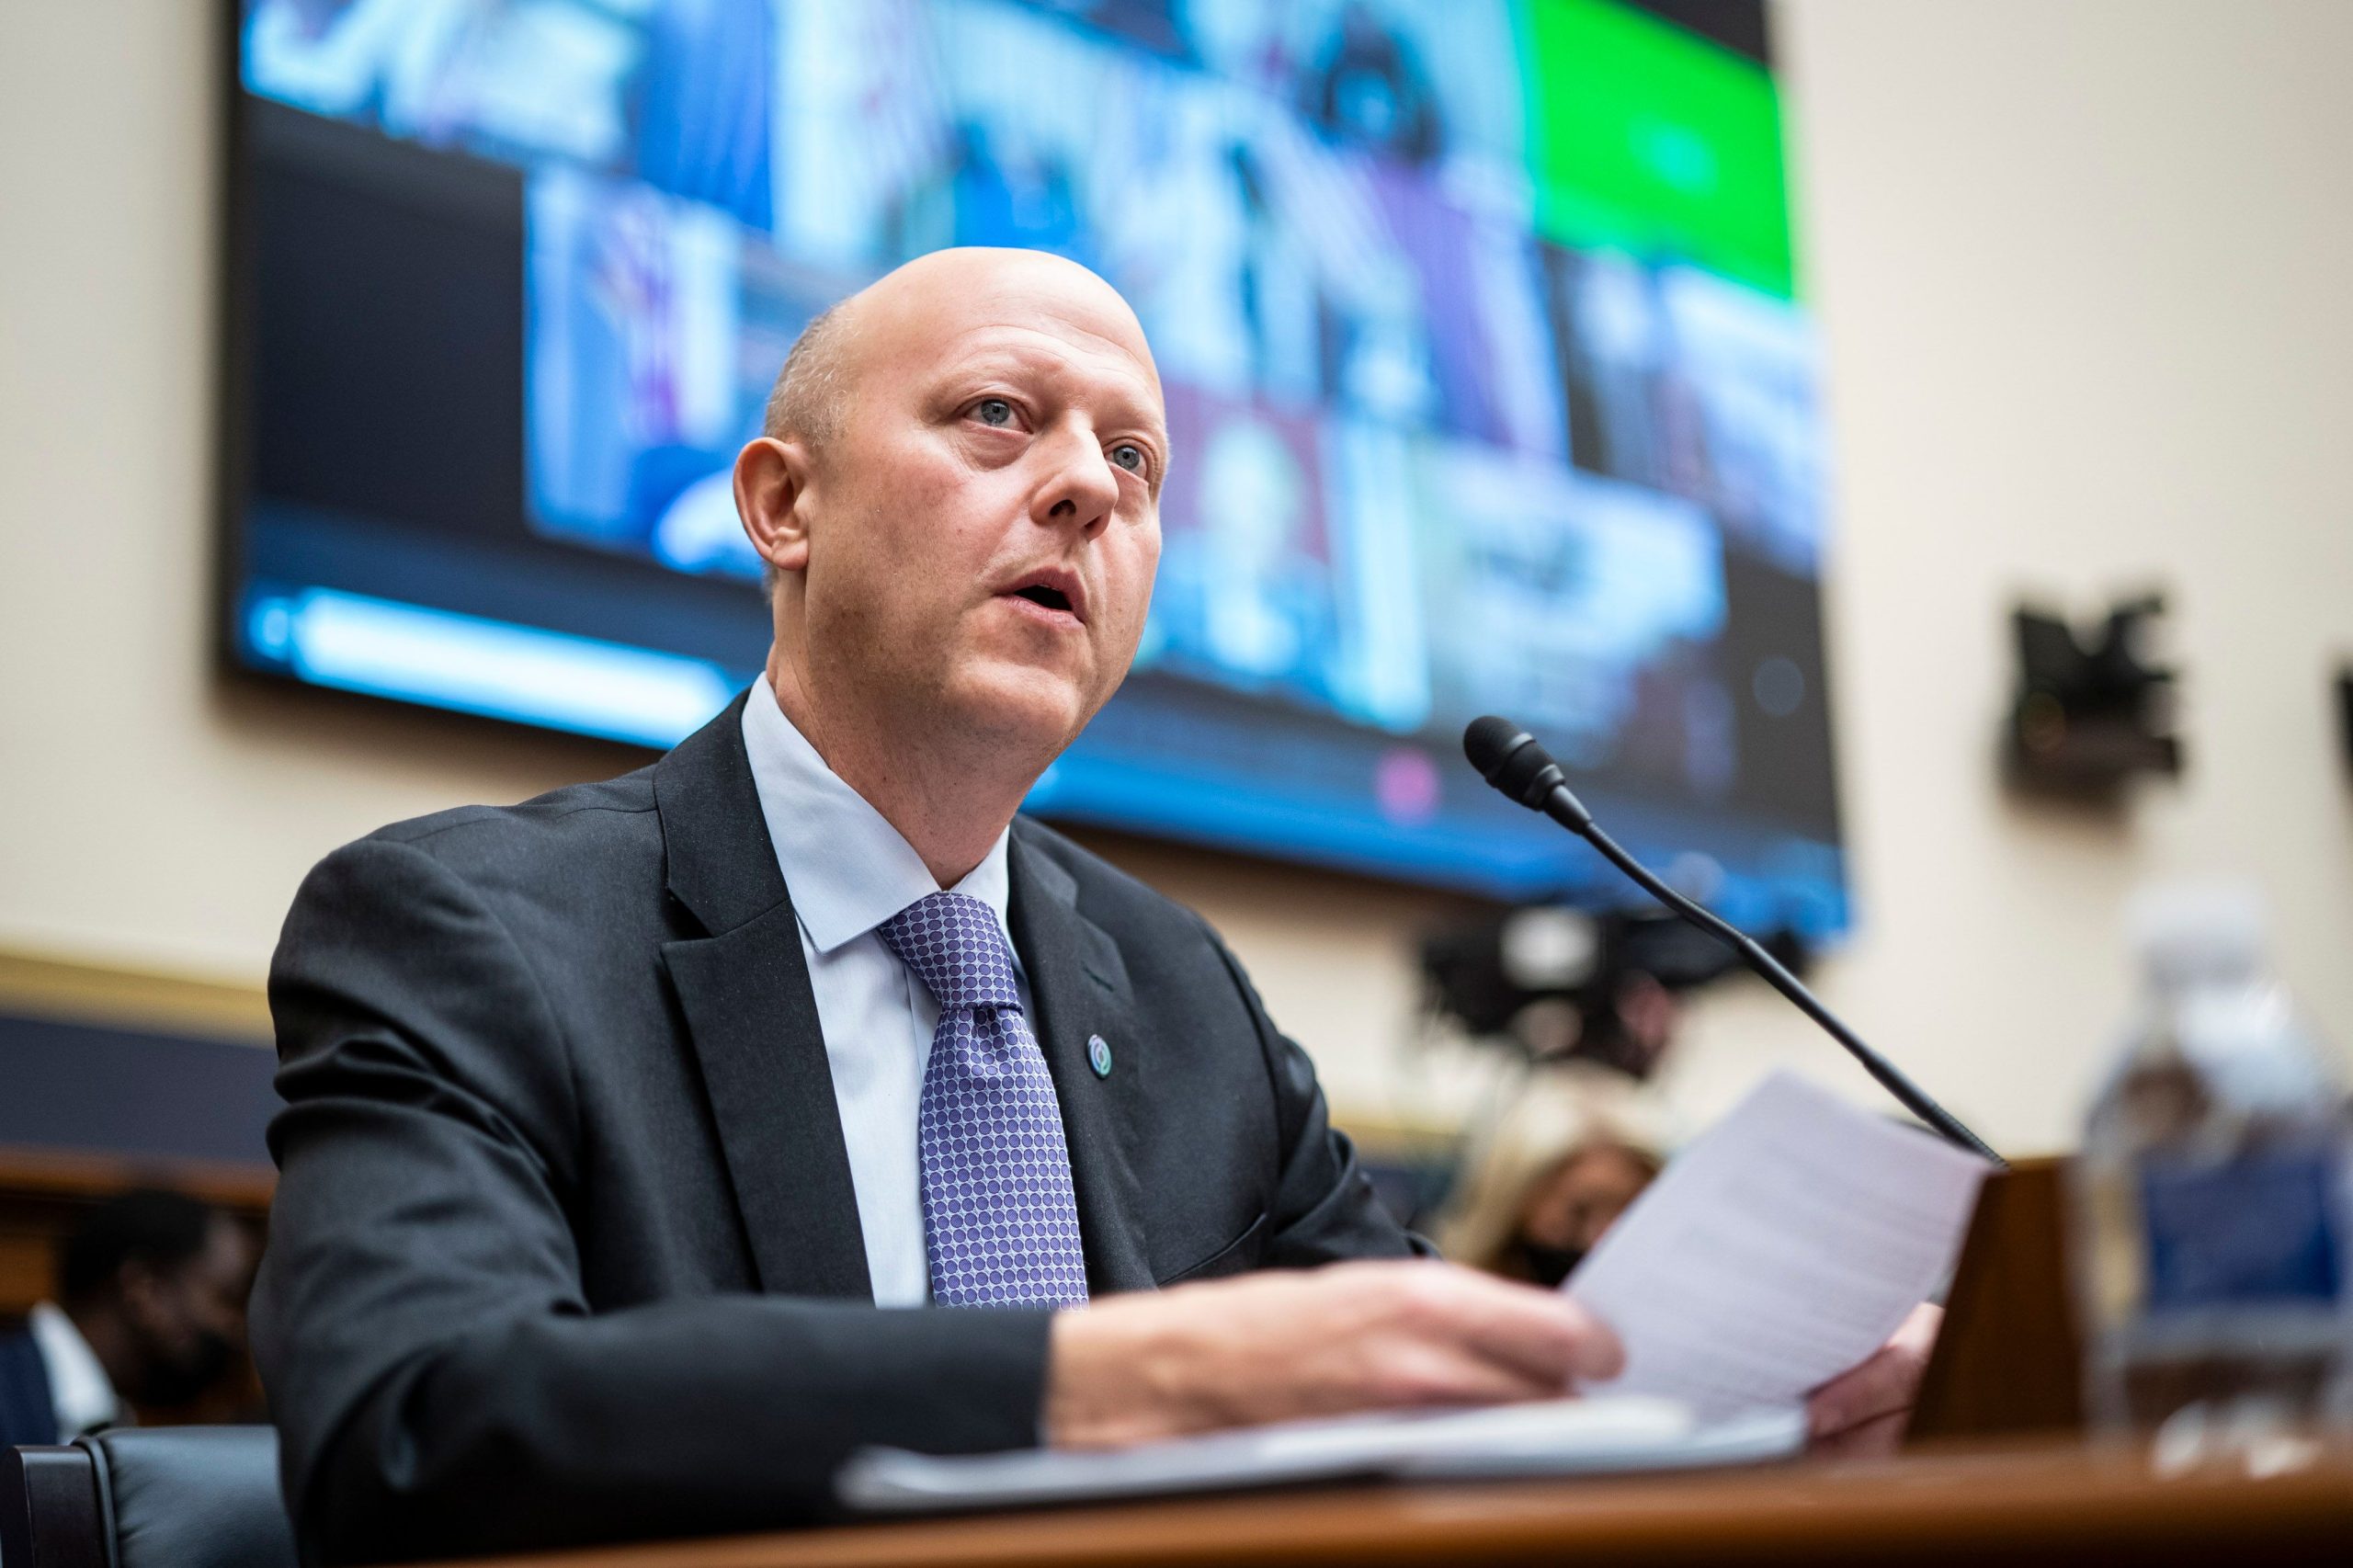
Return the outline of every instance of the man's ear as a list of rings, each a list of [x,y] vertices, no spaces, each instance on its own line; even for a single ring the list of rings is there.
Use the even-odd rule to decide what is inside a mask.
[[[740,520],[751,545],[775,574],[797,574],[806,569],[809,550],[807,494],[813,472],[808,450],[801,441],[759,437],[745,445],[738,454],[733,470],[733,491]]]

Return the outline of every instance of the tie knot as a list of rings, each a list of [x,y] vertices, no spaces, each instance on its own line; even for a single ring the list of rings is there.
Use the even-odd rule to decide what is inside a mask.
[[[877,929],[883,942],[921,979],[942,1007],[1019,1006],[1011,950],[993,908],[980,898],[943,891],[927,896],[881,924]]]

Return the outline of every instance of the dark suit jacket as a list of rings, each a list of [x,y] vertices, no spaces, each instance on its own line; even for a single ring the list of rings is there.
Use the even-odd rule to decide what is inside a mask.
[[[866,1443],[949,1452],[1034,1444],[1049,1343],[1046,1312],[874,1308],[838,1113],[790,894],[765,829],[739,728],[741,700],[648,769],[506,808],[468,807],[388,828],[331,854],[308,877],[287,920],[270,979],[286,1106],[270,1131],[281,1176],[252,1316],[254,1347],[282,1435],[288,1495],[308,1558],[408,1558],[579,1540],[777,1527],[822,1516],[839,1460]],[[1240,968],[1203,921],[1033,822],[1012,829],[1009,918],[1065,1122],[1091,1289],[1097,1296],[1254,1268],[1409,1253],[1415,1244],[1377,1204],[1299,1049],[1276,1031]],[[1090,1034],[1113,1047],[1108,1076],[1089,1070]]]
[[[46,1363],[29,1329],[0,1335],[0,1450],[21,1445],[50,1445],[60,1441],[52,1388]]]

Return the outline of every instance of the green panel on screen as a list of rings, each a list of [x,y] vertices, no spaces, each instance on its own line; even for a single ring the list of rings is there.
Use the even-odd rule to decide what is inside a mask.
[[[1522,16],[1530,172],[1537,187],[1536,225],[1547,239],[1579,249],[1621,247],[1644,254],[1674,253],[1742,282],[1787,297],[1794,292],[1778,96],[1764,68],[1665,22],[1602,0],[1529,0]]]

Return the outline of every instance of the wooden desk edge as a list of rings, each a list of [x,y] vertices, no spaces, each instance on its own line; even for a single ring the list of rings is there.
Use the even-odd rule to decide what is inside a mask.
[[[1975,1446],[1872,1462],[1809,1462],[1699,1474],[1490,1483],[1319,1489],[892,1522],[498,1559],[495,1568],[994,1568],[1017,1563],[1169,1568],[1222,1563],[1520,1562],[1558,1557],[1627,1562],[1887,1561],[1919,1555],[2049,1554],[2057,1561],[2099,1550],[2237,1550],[2242,1563],[2268,1545],[2353,1540],[2353,1449],[2332,1449],[2309,1467],[2261,1480],[2223,1469],[2160,1479],[2138,1453],[2052,1445]]]

